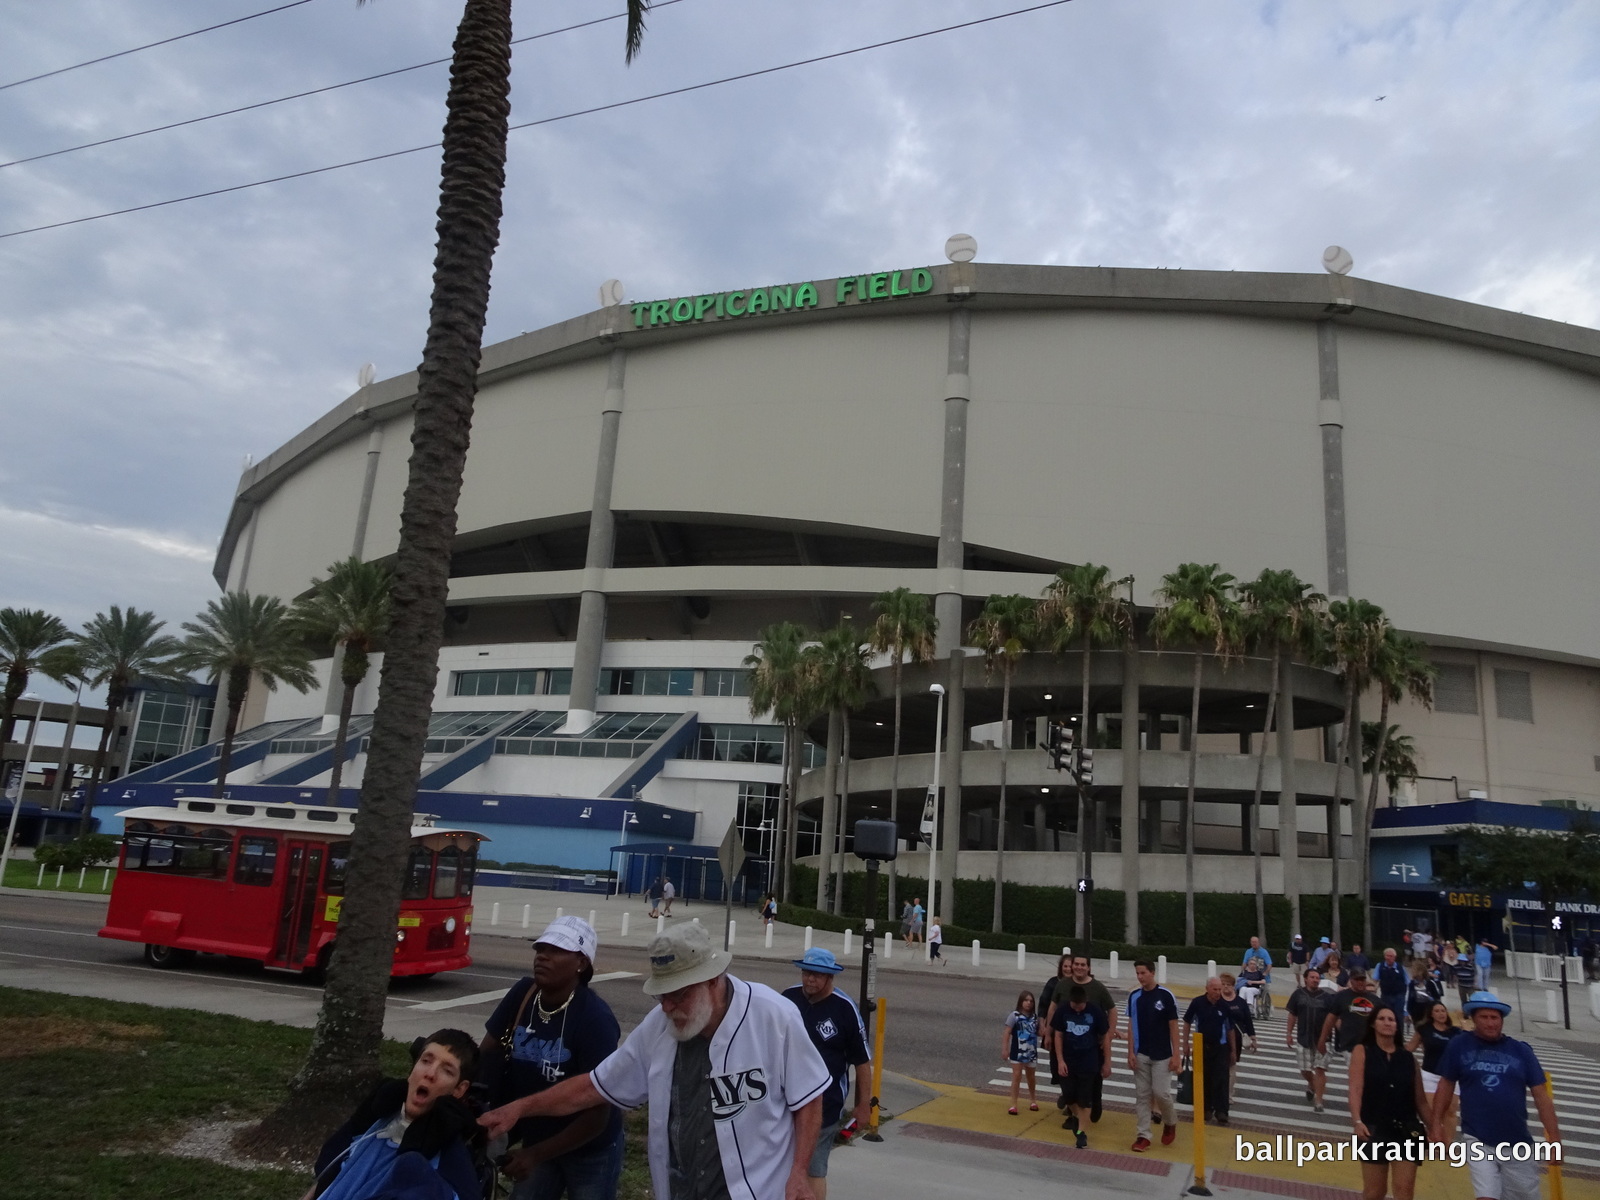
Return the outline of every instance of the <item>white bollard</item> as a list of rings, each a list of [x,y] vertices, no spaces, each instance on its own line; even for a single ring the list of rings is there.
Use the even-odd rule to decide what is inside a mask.
[[[692,923],[696,925],[700,925],[700,920],[698,916],[697,916],[692,919]]]
[[[38,878],[36,882],[36,886],[42,888],[42,883],[46,867],[42,863],[39,869]]]
[[[64,866],[59,866],[57,876],[55,883],[55,886],[58,890],[61,886],[64,872]]]
[[[1062,946],[1061,955],[1068,958],[1071,954],[1071,946]]]
[[[664,915],[658,915],[656,919],[656,936],[662,936],[664,933],[664,925],[665,919]]]
[[[765,947],[769,949],[772,948],[773,942],[774,924],[767,924],[765,930]]]
[[[734,946],[736,937],[736,920],[729,919],[727,935],[728,937],[728,946],[730,949]]]
[[[104,870],[101,890],[104,892],[109,889],[109,872],[110,868],[109,867]]]
[[[1217,975],[1217,969],[1215,960],[1207,960],[1207,968],[1207,980]]]
[[[1547,1016],[1548,1021],[1553,1024],[1561,1021],[1559,999],[1555,990],[1545,991]]]
[[[885,932],[883,936],[883,941],[882,958],[886,961],[890,960],[893,941],[893,935],[889,932]]]
[[[491,914],[490,925],[493,926],[497,925],[499,917],[500,902],[493,902],[491,909]]]
[[[842,957],[849,957],[852,947],[853,930],[847,928],[844,932],[843,943]]]
[[[981,948],[979,939],[973,939],[971,946],[971,964],[977,967],[980,963],[980,954]]]
[[[1110,979],[1117,979],[1119,976],[1119,953],[1114,950],[1109,953],[1109,963],[1108,974]]]
[[[1016,954],[1017,962],[1017,968],[1020,972],[1026,970],[1027,965],[1026,960],[1026,945],[1022,943],[1018,943]]]
[[[1600,1021],[1600,983],[1590,983],[1587,987],[1591,1015]]]
[[[558,906],[556,913],[556,918],[558,919],[564,915],[564,908]]]
[[[78,890],[83,890],[87,868],[85,867],[80,868],[80,874],[77,886]]]
[[[531,913],[531,904],[525,904],[523,908],[521,927],[525,930],[530,927]]]
[[[630,912],[624,912],[621,919],[620,934],[621,937],[627,937],[629,932],[630,916]]]
[[[1167,981],[1167,973],[1168,961],[1166,955],[1160,955],[1157,960],[1157,983],[1164,986]]]
[[[812,947],[814,930],[812,926],[806,926],[804,933],[804,950],[809,951]]]
[[[592,929],[596,927],[596,919],[597,915],[596,910],[590,910],[588,916],[588,922]]]

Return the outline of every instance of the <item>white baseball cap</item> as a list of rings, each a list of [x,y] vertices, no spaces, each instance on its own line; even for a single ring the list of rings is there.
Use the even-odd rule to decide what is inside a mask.
[[[598,949],[598,940],[594,928],[585,920],[573,915],[563,915],[554,919],[538,937],[533,939],[534,945],[547,944],[562,949],[583,954],[593,963]]]

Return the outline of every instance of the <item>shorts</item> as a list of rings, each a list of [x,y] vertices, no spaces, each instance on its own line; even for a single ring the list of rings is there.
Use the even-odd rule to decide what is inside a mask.
[[[1422,1069],[1421,1074],[1425,1095],[1431,1100],[1435,1092],[1440,1081],[1440,1075]]]
[[[815,1146],[808,1162],[807,1173],[810,1178],[827,1178],[829,1159],[834,1141],[842,1122],[842,1117],[819,1130]]]
[[[1092,1108],[1096,1100],[1100,1078],[1097,1070],[1092,1072],[1074,1073],[1062,1079],[1061,1092],[1066,1104],[1084,1108]]]
[[[1297,1069],[1303,1072],[1307,1071],[1326,1070],[1329,1064],[1329,1053],[1318,1053],[1313,1049],[1296,1044],[1296,1053]]]
[[[1476,1159],[1469,1158],[1468,1166],[1475,1197],[1482,1197],[1491,1200],[1540,1200],[1540,1164],[1534,1160],[1501,1162],[1491,1158]],[[1464,1135],[1463,1140],[1469,1146],[1484,1144],[1469,1135]]]
[[[1027,1067],[1035,1067],[1038,1062],[1038,1052],[1034,1049],[1027,1049],[1023,1050],[1014,1050],[1008,1057],[1008,1061],[1012,1064]]]

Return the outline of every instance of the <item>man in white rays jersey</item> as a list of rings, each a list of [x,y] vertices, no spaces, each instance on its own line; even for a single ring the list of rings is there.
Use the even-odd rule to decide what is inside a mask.
[[[489,1112],[479,1120],[494,1136],[525,1117],[574,1113],[602,1102],[629,1109],[649,1104],[648,1156],[657,1200],[815,1200],[807,1178],[808,1161],[820,1128],[822,1099],[832,1080],[794,1005],[772,989],[728,975],[731,954],[714,949],[704,926],[679,924],[650,943],[651,974],[643,990],[660,1001],[619,1048],[593,1070]]]

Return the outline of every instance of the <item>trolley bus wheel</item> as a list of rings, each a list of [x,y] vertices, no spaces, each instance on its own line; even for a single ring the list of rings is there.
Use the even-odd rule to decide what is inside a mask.
[[[304,969],[301,973],[303,979],[316,986],[323,986],[326,982],[327,971],[334,948],[334,943],[330,942],[319,951],[315,965]]]
[[[194,959],[194,952],[153,944],[146,944],[144,951],[144,958],[147,964],[155,968],[166,969],[186,965]]]

